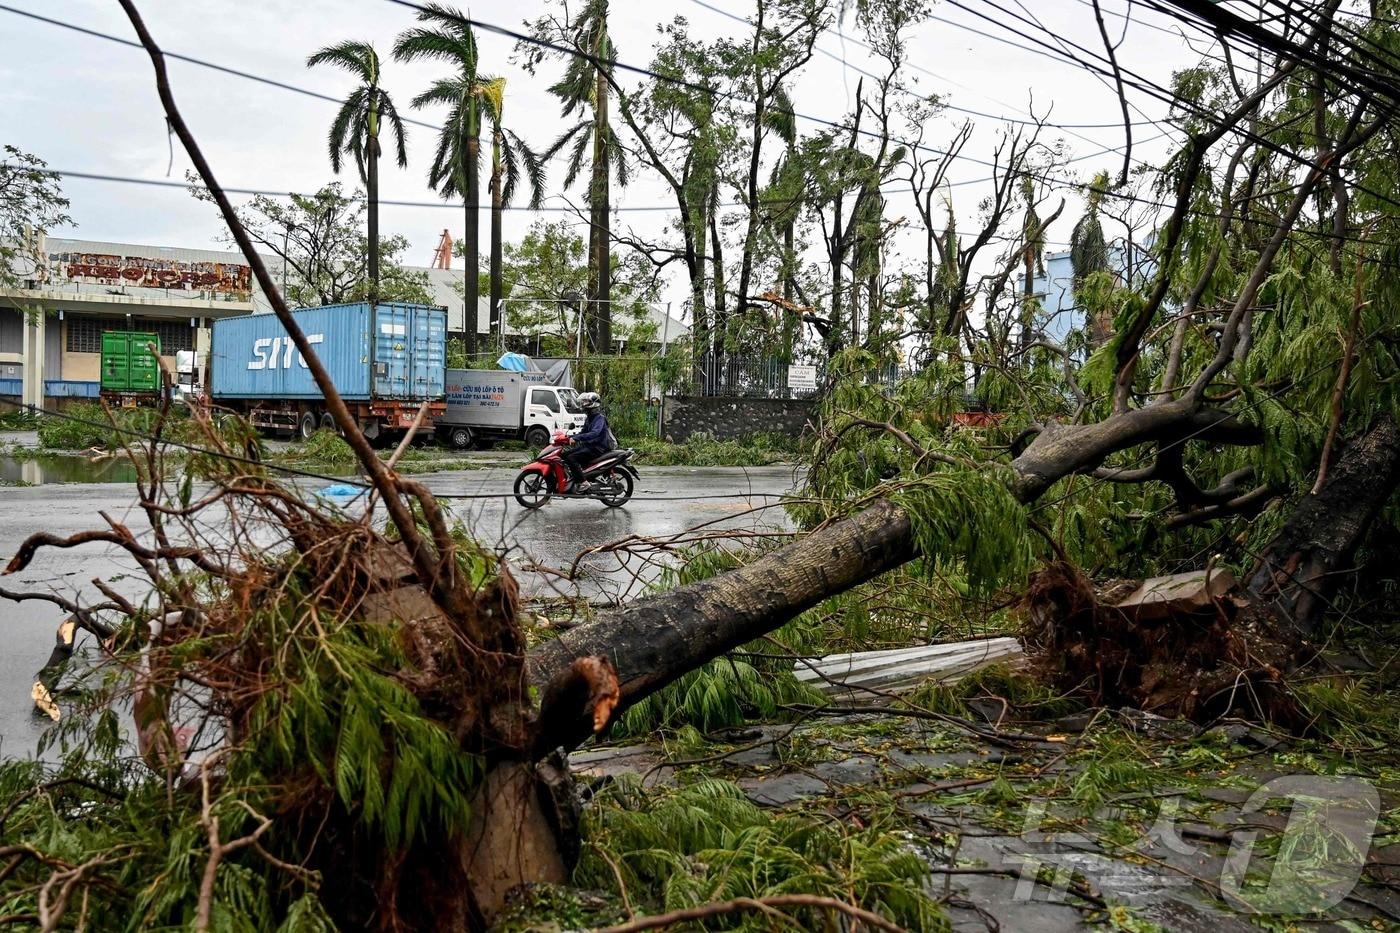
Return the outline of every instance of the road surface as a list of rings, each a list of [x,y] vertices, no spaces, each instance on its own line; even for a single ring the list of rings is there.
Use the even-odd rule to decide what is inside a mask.
[[[642,464],[642,480],[630,505],[614,511],[590,500],[555,500],[533,513],[496,494],[508,492],[515,470],[495,468],[415,476],[438,494],[491,496],[447,502],[454,516],[464,522],[477,539],[502,551],[527,594],[574,593],[598,602],[634,598],[642,588],[633,570],[651,580],[659,569],[623,555],[596,552],[582,559],[576,581],[563,580],[554,571],[567,570],[582,551],[632,536],[654,537],[675,536],[693,527],[777,530],[787,526],[782,510],[771,505],[794,484],[793,468],[648,468]],[[132,485],[119,483],[84,483],[0,488],[0,565],[7,563],[25,537],[39,529],[63,536],[102,526],[99,510],[137,530],[146,528]],[[30,692],[35,673],[47,659],[63,612],[48,603],[0,601],[0,628],[5,642],[0,654],[0,756],[30,756],[47,720],[32,711]],[[115,587],[130,596],[142,591],[129,561],[110,545],[94,544],[61,550],[44,548],[26,571],[0,578],[0,586],[17,591],[47,590],[99,599],[89,582],[95,576],[118,578]],[[318,481],[306,481],[309,490],[326,486]]]

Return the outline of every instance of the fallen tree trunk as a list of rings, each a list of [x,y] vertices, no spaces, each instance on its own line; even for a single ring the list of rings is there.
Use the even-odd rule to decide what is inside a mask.
[[[889,501],[881,501],[862,512],[829,525],[740,568],[642,600],[599,617],[531,650],[528,657],[529,679],[542,692],[579,658],[598,655],[608,657],[616,667],[622,692],[616,713],[710,660],[775,629],[812,606],[918,557],[910,516]],[[1145,442],[1180,444],[1191,438],[1243,444],[1259,443],[1260,432],[1225,412],[1169,401],[1118,415],[1097,424],[1047,426],[1011,464],[1007,484],[1021,503],[1033,502],[1062,477],[1099,467],[1109,455]],[[582,719],[542,708],[541,722],[570,722],[551,731],[550,740],[567,749],[588,738]]]
[[[1247,582],[1248,593],[1254,600],[1268,607],[1288,635],[1305,644],[1315,636],[1324,614],[1369,526],[1400,484],[1400,425],[1393,416],[1385,415],[1363,435],[1347,444],[1316,494],[1307,493],[1261,554]]]
[[[597,655],[609,657],[617,671],[621,691],[620,710],[702,664],[775,628],[825,599],[908,562],[917,555],[909,515],[884,500],[850,518],[840,521],[737,569],[639,601],[543,643],[530,652],[528,662],[531,681],[543,687],[562,675],[578,658]],[[561,722],[553,744],[571,748],[591,734],[592,724],[564,711],[557,717],[548,709],[541,709],[541,722]]]

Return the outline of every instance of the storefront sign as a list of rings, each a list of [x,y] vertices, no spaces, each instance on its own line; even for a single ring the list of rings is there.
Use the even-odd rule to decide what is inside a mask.
[[[210,292],[234,296],[246,300],[251,292],[251,276],[249,266],[233,263],[212,262],[82,253],[57,253],[49,257],[58,278],[76,282],[118,286]]]

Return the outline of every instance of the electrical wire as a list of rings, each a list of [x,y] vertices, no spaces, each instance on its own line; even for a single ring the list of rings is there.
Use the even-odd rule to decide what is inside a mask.
[[[75,178],[173,188],[200,187],[167,180],[145,179],[88,172],[64,172],[52,170],[56,174],[65,174]],[[196,59],[171,54],[176,57],[226,73],[339,103],[335,98],[255,75]],[[537,39],[509,29],[468,19],[468,22],[485,30],[499,33],[518,40],[543,45],[559,52],[589,58],[587,53]],[[138,45],[129,40],[65,23],[5,5],[0,3],[0,9],[97,37],[127,45]],[[446,201],[418,201],[387,199],[379,201],[381,205],[396,207],[462,209],[464,205]],[[722,93],[677,78],[623,63],[614,63],[615,67],[641,72],[659,80],[683,84],[708,94]],[[1138,203],[1162,209],[1170,209],[1173,205],[1120,192],[1104,191],[1106,197]],[[1052,175],[1048,172],[1026,172],[1047,185],[1083,186],[1080,180]],[[679,209],[674,205],[621,205],[613,209],[620,212],[675,212]],[[288,197],[289,193],[266,189],[244,188],[228,188],[232,193],[278,197]],[[909,194],[906,184],[899,182],[891,182],[880,187],[881,194]],[[985,183],[995,180],[996,175],[947,183],[949,188]],[[947,156],[947,151],[901,140],[891,137],[891,141],[898,142],[916,150],[920,149]],[[1115,148],[1079,156],[1069,162],[1083,161],[1122,150]],[[574,207],[550,207],[536,209],[552,212],[575,213]],[[1279,147],[1273,147],[1282,154],[1308,164],[1306,159]],[[1363,186],[1360,190],[1393,204],[1400,204]],[[825,125],[840,127],[837,123],[819,118],[795,114]],[[791,205],[796,199],[773,199],[764,203]],[[995,163],[964,156],[959,156],[975,163],[995,167]],[[398,5],[418,8],[417,4],[404,0],[388,0]],[[745,203],[724,204],[725,209],[746,208]],[[522,211],[531,209],[523,206],[505,206],[505,210]],[[1153,142],[1168,134],[1164,133],[1141,142]],[[1191,214],[1205,217],[1211,216],[1194,210]],[[1017,34],[1031,40],[1031,37],[1012,29]],[[1045,123],[1047,127],[1060,128],[1057,124]],[[880,138],[874,131],[867,131],[868,135]],[[730,94],[726,96],[741,99],[736,95]]]
[[[1219,116],[1197,103],[1123,66],[1119,63],[1125,84],[1190,112],[1199,119],[1218,126],[1222,125]],[[1245,126],[1237,124],[1227,128],[1229,132],[1310,169],[1324,171],[1325,167],[1316,160],[1301,154],[1265,137]],[[1049,44],[1009,25],[1001,18],[974,10],[961,0],[947,0],[952,4],[1036,44],[1049,48]],[[1109,76],[1113,74],[1105,58],[1074,43],[1068,43],[1106,64],[1098,65],[1065,51],[1062,56],[1065,60],[1085,69]],[[1400,209],[1400,201],[1355,182],[1355,189]],[[1031,21],[991,0],[981,0],[982,3],[1001,14],[1026,23]],[[1375,103],[1374,99],[1354,86],[1344,85],[1345,89],[1364,98],[1371,103]],[[1396,108],[1391,107],[1387,113],[1392,117]]]
[[[951,111],[1012,124],[1035,126],[1042,125],[1041,121],[979,111],[940,100],[940,105]],[[1117,129],[1123,127],[1121,122],[1105,123],[1054,123],[1054,127],[1061,130],[1080,129]],[[737,22],[752,25],[747,19],[704,0],[690,0],[703,8]],[[854,71],[876,79],[881,76],[847,63],[841,56],[814,45],[815,50],[837,61]],[[957,85],[955,81],[911,61],[904,62],[903,66],[947,83]],[[852,45],[866,51],[873,51],[872,46],[834,27],[826,29]],[[1134,123],[1133,126],[1161,125],[1165,121],[1150,120]],[[925,97],[916,91],[899,86],[895,87],[902,92],[920,98]],[[1103,145],[1097,141],[1080,137],[1097,145]]]
[[[164,51],[165,57],[287,91],[339,105],[344,103],[343,99],[286,82],[177,52]],[[0,3],[0,10],[92,37],[134,48],[144,50],[140,42]],[[441,132],[443,126],[405,116],[402,122]]]
[[[279,81],[176,53],[169,53],[171,57],[236,76],[340,104],[338,99]],[[52,170],[56,173],[87,180],[114,181],[160,187],[181,188],[200,187],[167,180],[144,179],[89,172]],[[140,46],[134,41],[56,20],[0,3],[1,10],[129,46]],[[384,198],[377,203],[392,207],[462,209],[465,205],[447,201],[419,201]],[[674,212],[679,209],[674,205],[620,205],[613,209],[620,212]],[[517,32],[477,21],[467,20],[479,27],[525,41],[542,42]],[[251,188],[228,188],[233,193],[287,198],[289,192]],[[1082,184],[1079,180],[1052,176],[1046,172],[1040,178],[1043,183],[1078,187]],[[1079,156],[1068,162],[1084,161],[1119,152],[1122,148],[1111,147]],[[947,183],[949,187],[963,187],[995,180],[995,175]],[[947,151],[890,137],[892,141],[939,155],[947,155]],[[617,67],[641,71],[657,79],[675,82],[680,79],[616,62]],[[908,193],[904,185],[894,182],[880,187],[881,193]],[[572,207],[543,206],[534,210],[562,213],[575,213]],[[567,53],[588,57],[586,53],[552,43],[545,43],[548,47]],[[832,127],[841,126],[833,121],[799,114],[794,115]],[[996,167],[994,163],[967,156],[959,156],[977,164]],[[508,205],[503,208],[509,211],[529,211],[528,206]],[[1144,144],[1171,135],[1168,131],[1140,142]],[[1166,209],[1171,205],[1130,198]],[[726,209],[745,208],[741,202],[724,205]],[[771,203],[791,204],[794,199],[772,199]],[[405,0],[389,0],[403,6],[417,6]],[[1055,129],[1068,127],[1046,121],[1045,126]],[[693,88],[715,94],[712,89],[690,84]],[[703,4],[714,11],[733,17],[719,8]],[[440,127],[420,121],[420,125],[435,129]],[[1109,197],[1121,197],[1119,193],[1105,192]],[[866,135],[881,138],[872,131],[866,131]],[[1296,160],[1302,157],[1283,152]],[[1374,192],[1366,192],[1382,198]]]

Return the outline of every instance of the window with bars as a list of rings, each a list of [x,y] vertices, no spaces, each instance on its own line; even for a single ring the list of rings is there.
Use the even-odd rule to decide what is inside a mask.
[[[162,354],[171,355],[178,351],[194,349],[195,328],[191,327],[187,319],[162,319],[120,318],[69,315],[66,321],[65,348],[67,352],[82,353],[100,353],[102,349],[102,334],[111,331],[127,331],[150,332],[158,335]]]

